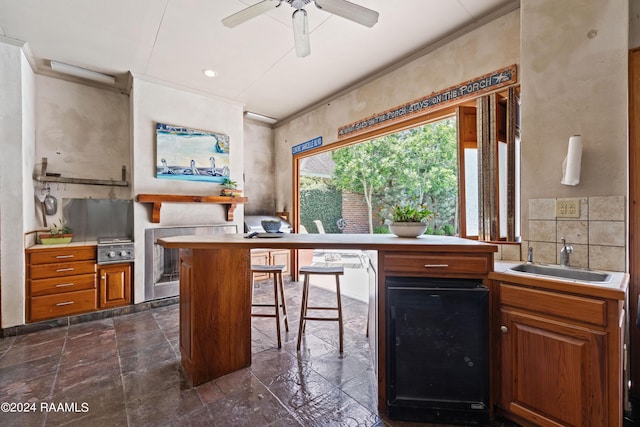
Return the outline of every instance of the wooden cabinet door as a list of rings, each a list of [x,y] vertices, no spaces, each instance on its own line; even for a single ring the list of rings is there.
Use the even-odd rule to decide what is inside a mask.
[[[283,272],[285,275],[289,273],[289,269],[290,251],[288,250],[283,250],[279,251],[271,251],[271,258],[270,263],[273,265],[284,265],[285,269]]]
[[[269,250],[260,249],[256,250],[251,250],[251,265],[257,265],[261,266],[266,265],[270,265],[270,255]],[[269,276],[265,273],[253,273],[253,281],[259,281],[266,280]]]
[[[99,271],[100,283],[100,293],[99,304],[100,308],[109,308],[131,304],[131,264],[114,264],[116,265],[101,266]]]
[[[501,309],[501,390],[498,405],[510,412],[542,426],[607,426],[606,332],[545,318],[517,310]]]

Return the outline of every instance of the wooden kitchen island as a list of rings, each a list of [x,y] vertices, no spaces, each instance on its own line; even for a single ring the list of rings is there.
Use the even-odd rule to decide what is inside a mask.
[[[385,385],[385,279],[386,275],[411,277],[466,278],[486,280],[493,267],[493,255],[497,250],[496,246],[466,239],[442,236],[422,236],[418,238],[400,238],[390,235],[348,234],[286,234],[279,238],[245,238],[242,233],[204,236],[182,236],[159,239],[158,243],[164,248],[180,248],[180,341],[181,361],[187,376],[197,385],[249,366],[251,362],[251,319],[250,250],[258,248],[283,249],[351,249],[378,251],[377,289],[373,289],[370,298],[370,336],[373,341],[371,348],[377,365],[379,404],[381,410],[386,411]]]

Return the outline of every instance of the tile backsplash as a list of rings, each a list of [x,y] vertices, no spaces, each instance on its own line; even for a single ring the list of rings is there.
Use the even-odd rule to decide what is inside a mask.
[[[580,213],[578,218],[556,218],[556,198],[536,199],[529,199],[529,207],[528,240],[520,245],[501,245],[498,257],[504,260],[526,260],[528,246],[533,248],[535,262],[558,264],[560,261],[561,239],[565,238],[567,244],[572,246],[571,262],[572,266],[612,271],[626,271],[626,199],[622,196],[608,196],[603,197],[580,197]]]

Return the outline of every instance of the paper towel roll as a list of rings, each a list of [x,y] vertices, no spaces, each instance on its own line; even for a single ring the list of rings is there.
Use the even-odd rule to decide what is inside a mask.
[[[560,184],[576,186],[580,181],[581,162],[582,152],[582,144],[580,135],[574,135],[569,138],[568,149],[567,155],[562,164],[563,176]]]

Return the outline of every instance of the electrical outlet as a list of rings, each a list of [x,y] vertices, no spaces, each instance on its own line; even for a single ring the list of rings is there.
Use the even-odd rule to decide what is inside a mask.
[[[556,218],[580,218],[580,199],[556,199]]]

